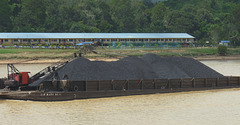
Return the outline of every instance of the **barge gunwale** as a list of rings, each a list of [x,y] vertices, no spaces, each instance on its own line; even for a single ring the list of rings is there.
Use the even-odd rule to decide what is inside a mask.
[[[192,91],[211,90],[215,89],[240,88],[240,77],[230,76],[231,77],[213,78],[194,78],[188,79],[190,78],[184,79],[163,79],[141,80],[110,80],[112,81],[107,80],[83,81],[75,81],[69,84],[73,86],[78,85],[84,87],[83,90],[77,91],[54,91],[49,88],[53,87],[51,82],[46,83],[45,89],[41,90],[31,91],[12,91],[0,90],[0,99],[10,99],[21,100],[44,101],[64,101],[78,99],[100,98],[105,97],[125,96],[134,95],[165,93],[181,92]],[[121,86],[115,86],[119,84]]]
[[[238,88],[240,88],[240,86],[225,86],[223,87],[215,87],[195,88],[182,88],[160,89],[140,90],[118,90],[98,91],[87,91],[71,92],[67,92],[51,91],[47,92],[37,91],[33,91],[17,92],[11,93],[11,91],[0,94],[0,98],[2,99],[19,100],[24,100],[29,101],[27,100],[34,101],[45,101],[49,102],[54,101],[68,101],[78,99],[82,99],[101,98],[113,97],[124,96],[143,95],[152,94],[174,93],[179,92],[201,91],[208,90],[227,89]]]

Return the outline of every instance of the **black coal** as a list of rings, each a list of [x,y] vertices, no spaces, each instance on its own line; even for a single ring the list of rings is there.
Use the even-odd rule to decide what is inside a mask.
[[[154,54],[146,54],[140,58],[136,57],[126,57],[117,61],[110,62],[98,61],[91,61],[87,59],[81,57],[74,60],[68,63],[57,71],[61,80],[66,74],[71,81],[92,80],[132,80],[149,79],[172,78],[212,78],[223,77],[223,75],[217,72],[198,61],[191,58],[181,57],[161,57]],[[49,77],[45,80],[49,81],[52,79]]]

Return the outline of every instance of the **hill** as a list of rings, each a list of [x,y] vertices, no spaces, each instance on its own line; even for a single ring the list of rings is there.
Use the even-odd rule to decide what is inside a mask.
[[[110,0],[106,1],[92,0],[43,0],[35,1],[37,0],[26,0],[22,1],[8,0],[0,0],[0,12],[1,16],[0,27],[0,32],[79,32],[77,33],[86,32],[94,32],[111,33],[115,32],[132,33],[153,32],[157,33],[172,32],[181,32],[188,33],[196,37],[199,44],[204,44],[208,40],[212,45],[216,44],[221,40],[230,40],[232,45],[236,46],[240,45],[240,0],[157,0],[137,0]]]

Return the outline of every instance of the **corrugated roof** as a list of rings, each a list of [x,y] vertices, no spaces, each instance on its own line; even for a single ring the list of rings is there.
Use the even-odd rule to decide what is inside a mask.
[[[101,39],[108,38],[139,38],[137,39],[146,38],[196,38],[186,33],[0,33],[0,39],[58,39],[56,38],[63,39],[69,39],[82,38],[89,39],[87,38],[92,38],[97,39],[97,38]]]
[[[231,41],[220,41],[223,43],[229,43]]]

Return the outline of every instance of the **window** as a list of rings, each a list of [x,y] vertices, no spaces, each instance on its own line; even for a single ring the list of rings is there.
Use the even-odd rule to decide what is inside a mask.
[[[163,39],[161,39],[161,41],[166,41]]]
[[[96,39],[93,41],[100,41],[100,39]]]
[[[172,41],[172,39],[169,39],[169,41]]]
[[[15,38],[14,42],[18,42],[17,38],[16,40]]]

